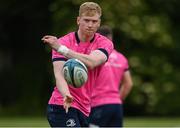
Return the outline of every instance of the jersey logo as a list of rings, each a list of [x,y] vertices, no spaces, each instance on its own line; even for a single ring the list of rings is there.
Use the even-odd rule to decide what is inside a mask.
[[[72,127],[76,125],[75,120],[74,119],[70,119],[66,121],[66,126],[68,127]]]

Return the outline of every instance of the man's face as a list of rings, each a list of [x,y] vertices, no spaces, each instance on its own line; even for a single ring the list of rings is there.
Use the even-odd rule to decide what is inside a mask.
[[[87,16],[83,15],[77,18],[77,23],[79,26],[79,30],[84,34],[88,36],[94,35],[94,34],[97,30],[100,25],[100,19],[98,14],[93,15],[95,16]]]

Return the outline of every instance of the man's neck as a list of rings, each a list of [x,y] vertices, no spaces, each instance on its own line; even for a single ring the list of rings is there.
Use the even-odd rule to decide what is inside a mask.
[[[93,39],[94,35],[90,36],[82,34],[78,29],[78,35],[80,42],[89,42]]]

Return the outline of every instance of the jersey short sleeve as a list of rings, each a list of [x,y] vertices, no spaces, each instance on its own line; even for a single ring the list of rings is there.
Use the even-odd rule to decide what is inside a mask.
[[[99,38],[98,39],[99,44],[98,42],[98,49],[104,53],[105,53],[105,54],[107,57],[108,58],[114,48],[112,41],[107,38],[103,36],[98,34]]]

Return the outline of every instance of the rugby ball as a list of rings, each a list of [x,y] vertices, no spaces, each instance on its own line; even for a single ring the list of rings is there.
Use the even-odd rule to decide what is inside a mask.
[[[77,59],[70,59],[66,61],[63,67],[63,74],[66,81],[68,85],[72,86],[76,88],[80,88],[81,86],[85,84],[88,78],[88,72],[87,68],[84,63]]]

